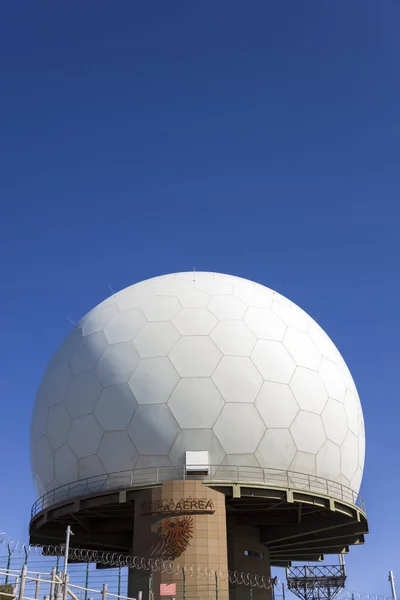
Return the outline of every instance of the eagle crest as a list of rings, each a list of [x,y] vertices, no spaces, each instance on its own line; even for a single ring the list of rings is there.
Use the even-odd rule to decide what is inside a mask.
[[[186,516],[178,518],[164,518],[161,523],[159,533],[163,541],[161,551],[163,558],[167,560],[174,560],[180,556],[187,548],[193,536],[193,518]]]

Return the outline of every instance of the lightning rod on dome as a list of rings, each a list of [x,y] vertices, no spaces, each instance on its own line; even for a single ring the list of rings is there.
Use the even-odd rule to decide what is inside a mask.
[[[115,291],[114,291],[109,283],[107,284],[113,296],[115,295]]]

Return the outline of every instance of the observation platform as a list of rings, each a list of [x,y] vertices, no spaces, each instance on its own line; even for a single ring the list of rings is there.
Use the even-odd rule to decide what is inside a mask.
[[[67,525],[71,525],[74,534],[73,547],[127,556],[131,553],[134,530],[135,505],[143,491],[160,487],[167,481],[199,481],[204,485],[224,495],[227,525],[232,520],[246,527],[256,527],[260,533],[260,542],[268,550],[271,566],[289,567],[293,561],[322,561],[325,554],[337,554],[349,552],[349,546],[363,544],[368,525],[364,503],[356,492],[338,483],[314,476],[288,471],[239,466],[208,466],[205,473],[188,471],[184,466],[144,468],[93,477],[59,487],[38,499],[32,507],[30,526],[30,543],[45,546],[56,546],[63,542]]]

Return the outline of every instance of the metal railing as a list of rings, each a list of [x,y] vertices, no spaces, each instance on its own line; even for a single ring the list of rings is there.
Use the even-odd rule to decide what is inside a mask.
[[[71,499],[108,491],[115,491],[155,484],[170,480],[200,479],[205,483],[210,482],[232,482],[244,484],[255,484],[288,489],[309,491],[342,500],[358,507],[365,512],[365,505],[363,500],[356,491],[340,483],[312,475],[289,471],[259,467],[210,465],[199,469],[204,472],[200,475],[182,466],[167,466],[142,468],[91,477],[58,487],[42,496],[32,505],[31,518],[47,508]]]
[[[106,600],[110,599],[125,600],[135,600],[125,596],[109,593],[107,583],[102,585],[101,589],[96,589],[85,587],[70,583],[68,573],[64,576],[53,568],[51,572],[30,572],[25,564],[21,570],[0,569],[0,582],[3,578],[8,582],[1,588],[1,595],[8,600],[41,600],[41,598],[48,600],[81,600],[90,594],[90,600]]]

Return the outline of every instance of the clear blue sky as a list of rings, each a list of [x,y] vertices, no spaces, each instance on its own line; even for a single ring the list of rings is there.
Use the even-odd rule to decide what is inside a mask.
[[[0,452],[1,462],[0,526],[18,539],[26,539],[30,506],[34,499],[28,455],[29,420],[36,389],[49,357],[76,319],[109,294],[108,283],[116,290],[149,276],[192,268],[221,271],[255,279],[292,298],[320,322],[338,345],[353,372],[364,407],[367,432],[367,460],[363,488],[372,530],[364,547],[352,550],[348,560],[350,589],[388,594],[387,572],[390,567],[400,576],[398,500],[399,490],[399,401],[400,113],[400,5],[398,0],[256,0],[147,2],[100,0],[2,2],[0,18],[0,194],[2,395]]]

